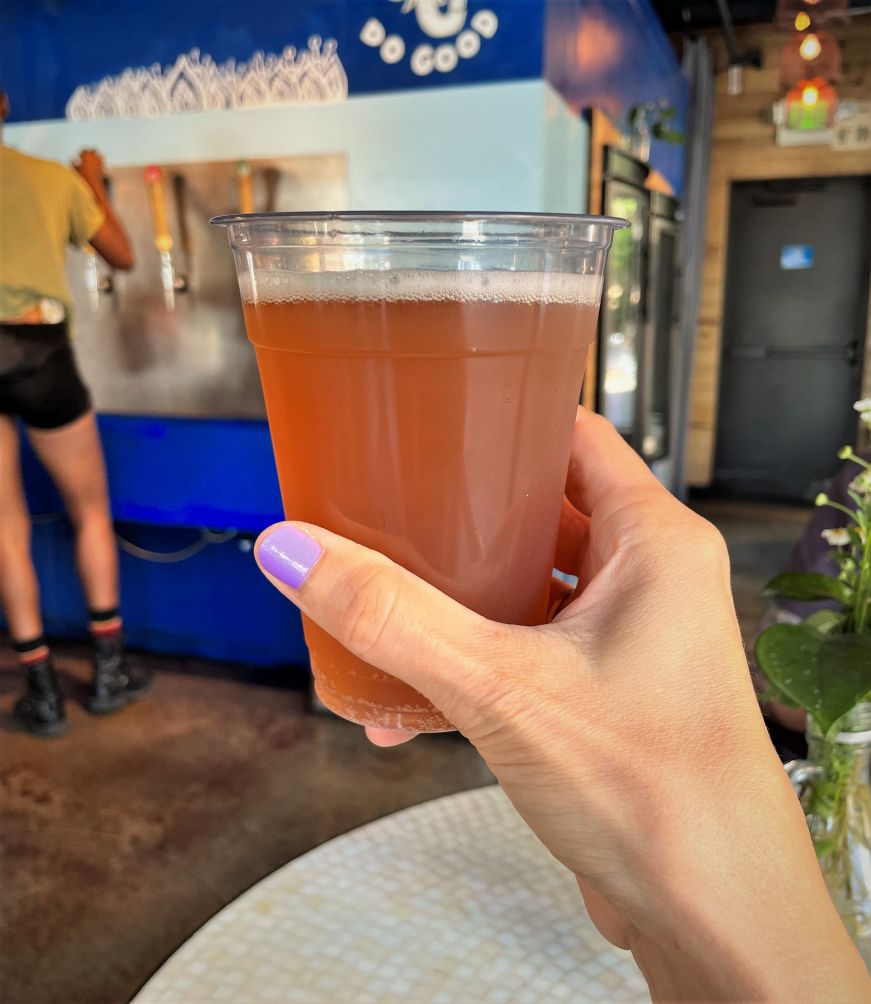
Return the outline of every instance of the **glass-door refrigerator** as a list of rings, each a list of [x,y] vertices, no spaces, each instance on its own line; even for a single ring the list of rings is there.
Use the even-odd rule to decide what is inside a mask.
[[[649,170],[646,165],[612,146],[604,149],[603,198],[603,214],[628,219],[631,227],[615,232],[606,267],[600,318],[597,395],[597,409],[611,421],[630,444],[640,453],[643,439],[641,416],[643,402],[647,284],[647,251],[650,211],[650,192],[643,187]]]
[[[643,373],[640,382],[640,401],[638,429],[638,448],[645,460],[652,463],[668,456],[670,452],[671,419],[674,402],[672,375],[675,367],[674,350],[677,338],[679,207],[674,198],[659,192],[651,192],[648,232],[647,269],[646,326]]]

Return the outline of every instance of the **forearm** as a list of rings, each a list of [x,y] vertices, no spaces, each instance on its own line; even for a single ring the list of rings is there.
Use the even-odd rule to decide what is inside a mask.
[[[105,221],[126,236],[126,232],[111,203],[108,192],[103,184],[99,183],[90,185],[96,199],[104,214]]]
[[[658,910],[631,931],[630,946],[656,1001],[683,1000],[785,1001],[812,1004],[826,999],[844,1004],[871,1000],[871,979],[839,918],[821,876],[798,802],[780,777],[760,780],[749,776],[742,805],[739,794],[731,822],[716,835],[682,848],[682,862],[673,861],[671,876],[665,875]]]
[[[90,183],[95,196],[104,214],[104,221],[97,231],[91,238],[91,243],[94,248],[112,267],[127,270],[133,267],[134,257],[129,239],[123,225],[113,209],[101,179]]]

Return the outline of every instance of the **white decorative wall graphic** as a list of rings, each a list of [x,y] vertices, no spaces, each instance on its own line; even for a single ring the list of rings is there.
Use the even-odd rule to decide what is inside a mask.
[[[489,9],[478,10],[470,19],[470,28],[465,28],[468,17],[468,0],[393,0],[402,4],[402,14],[414,11],[419,28],[428,36],[435,39],[450,39],[436,46],[425,43],[416,46],[409,58],[410,69],[418,76],[426,76],[433,72],[448,73],[455,69],[461,59],[471,59],[479,54],[482,39],[491,39],[498,29],[498,17]],[[387,35],[382,23],[375,17],[367,19],[360,33],[361,42],[378,50],[383,61],[391,64],[401,62],[406,52],[405,40],[398,34]]]
[[[180,112],[284,104],[296,104],[343,100],[348,97],[348,80],[334,41],[311,36],[306,50],[298,51],[294,46],[286,47],[280,55],[255,52],[245,63],[230,59],[220,64],[196,48],[179,55],[171,66],[163,68],[158,63],[148,67],[127,68],[120,75],[107,77],[95,84],[78,86],[66,104],[66,117],[75,121],[120,117],[149,117]]]

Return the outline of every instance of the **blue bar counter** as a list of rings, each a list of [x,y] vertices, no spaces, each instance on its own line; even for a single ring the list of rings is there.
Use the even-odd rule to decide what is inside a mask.
[[[98,417],[108,468],[113,514],[121,541],[122,608],[129,645],[153,651],[245,662],[261,666],[306,665],[308,660],[298,612],[261,577],[250,550],[254,538],[263,528],[283,516],[271,446],[265,421],[165,418],[106,414]],[[22,465],[29,506],[34,519],[33,552],[40,582],[46,630],[51,635],[73,637],[87,634],[86,608],[75,570],[72,532],[58,493],[28,446],[22,443]]]

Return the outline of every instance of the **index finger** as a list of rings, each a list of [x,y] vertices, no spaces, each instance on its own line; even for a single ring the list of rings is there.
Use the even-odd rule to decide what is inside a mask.
[[[317,526],[303,523],[281,523],[264,530],[255,546],[255,560],[273,584],[320,627],[359,658],[417,689],[443,711],[460,696],[483,692],[486,680],[492,675],[490,666],[496,644],[503,635],[504,627],[478,615],[385,556]]]
[[[367,726],[364,730],[369,741],[374,745],[385,748],[403,744],[410,741],[416,737],[417,733],[411,732],[401,732],[393,730],[379,728],[371,726]]]
[[[612,424],[601,416],[580,407],[578,411],[574,428],[565,495],[571,504],[582,514],[591,515],[593,510],[610,498],[624,498],[631,493],[661,486],[642,459],[623,439]]]

